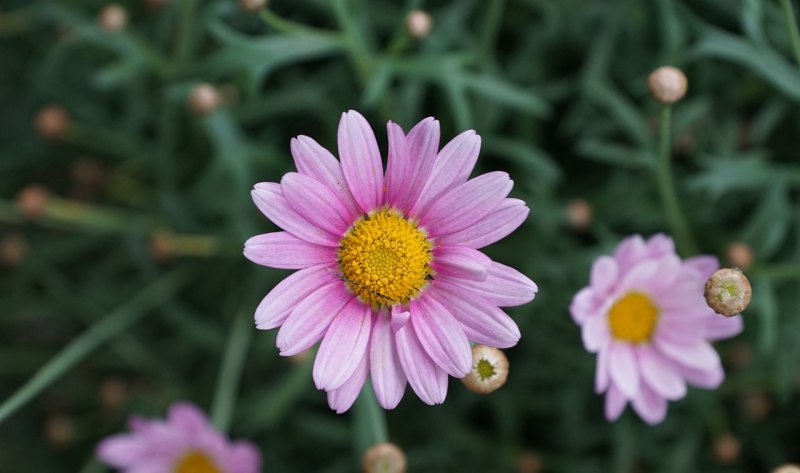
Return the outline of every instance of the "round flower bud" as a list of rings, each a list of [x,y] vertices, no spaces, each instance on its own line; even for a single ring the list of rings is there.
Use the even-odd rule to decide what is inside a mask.
[[[748,280],[741,270],[735,269],[723,268],[713,273],[706,283],[704,293],[707,304],[717,313],[729,317],[740,313],[745,310],[750,302],[752,294],[751,286]]]
[[[745,394],[741,401],[742,408],[747,417],[755,421],[763,421],[769,414],[772,407],[772,403],[768,395],[761,391],[753,391]]]
[[[255,12],[259,11],[265,8],[267,4],[267,0],[239,0],[239,3],[242,8],[248,11]]]
[[[41,216],[44,212],[49,196],[49,192],[41,185],[32,184],[27,186],[20,191],[16,198],[17,207],[22,214],[28,218],[35,219]]]
[[[61,414],[57,414],[48,418],[44,426],[44,435],[49,444],[56,448],[66,448],[72,444],[75,436],[74,424],[70,418]]]
[[[28,244],[24,237],[17,233],[13,233],[6,236],[0,243],[0,262],[6,266],[11,267],[19,265],[24,259],[28,252]]]
[[[392,443],[380,443],[374,445],[367,450],[363,457],[363,469],[364,473],[406,473],[406,459],[405,455],[401,449]]]
[[[103,407],[110,411],[118,411],[126,403],[128,396],[128,388],[125,382],[119,378],[111,377],[106,379],[101,383],[99,391],[99,397]]]
[[[216,89],[209,84],[201,83],[194,87],[189,96],[189,105],[193,111],[199,114],[207,114],[211,112],[220,105],[220,97]]]
[[[737,438],[729,434],[725,434],[714,441],[713,450],[714,455],[718,462],[724,464],[729,464],[733,463],[738,459],[741,449],[741,444]]]
[[[68,127],[69,123],[69,116],[67,110],[58,105],[49,105],[40,109],[36,115],[35,120],[35,127],[38,133],[42,138],[49,139],[57,139],[62,138]]]
[[[470,371],[462,381],[467,388],[477,393],[486,394],[493,392],[505,384],[508,375],[509,363],[504,353],[499,349],[483,345],[474,345],[472,348],[472,367]]]
[[[582,199],[574,199],[567,203],[567,216],[570,226],[577,231],[584,231],[591,225],[593,217],[592,209],[589,203]]]
[[[727,249],[727,259],[732,266],[737,267],[744,270],[748,269],[752,266],[754,258],[753,252],[750,246],[742,242],[732,242]]]
[[[118,32],[122,30],[126,27],[128,18],[126,10],[121,5],[111,3],[105,6],[99,13],[98,22],[103,29],[109,32]]]
[[[171,0],[145,0],[146,5],[148,9],[153,10],[157,10],[167,5],[170,1]]]
[[[687,78],[681,70],[670,66],[665,66],[657,69],[650,74],[648,82],[651,93],[657,100],[665,104],[671,104],[677,102],[685,95],[687,88]]]
[[[169,261],[175,257],[175,245],[171,233],[167,231],[158,230],[150,237],[149,248],[151,257],[156,261],[161,262],[165,262]]]
[[[776,467],[771,473],[800,473],[800,465],[792,464],[786,464]]]
[[[538,453],[531,451],[523,451],[519,456],[517,462],[517,469],[518,473],[540,473],[543,469],[543,463],[542,458]]]
[[[405,22],[406,28],[410,36],[417,39],[421,39],[427,37],[432,30],[433,24],[433,20],[429,13],[422,10],[413,10],[406,15]]]

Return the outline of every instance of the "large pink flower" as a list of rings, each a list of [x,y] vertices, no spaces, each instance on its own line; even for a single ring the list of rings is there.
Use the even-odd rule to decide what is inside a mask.
[[[153,420],[132,416],[129,422],[131,433],[114,435],[105,439],[98,445],[97,456],[106,464],[127,473],[259,473],[261,469],[261,456],[257,449],[249,442],[230,442],[210,425],[202,411],[192,404],[180,402],[170,406],[167,420]]]
[[[651,424],[660,423],[666,415],[668,400],[676,400],[685,396],[687,383],[706,389],[714,389],[724,380],[724,372],[718,355],[710,341],[732,337],[742,331],[741,315],[730,318],[715,314],[707,305],[703,296],[704,282],[719,266],[715,257],[699,256],[683,260],[676,255],[672,239],[659,233],[646,241],[638,235],[627,238],[618,246],[612,256],[601,256],[594,262],[590,277],[590,285],[576,294],[570,308],[573,318],[582,328],[583,341],[587,350],[598,354],[595,387],[597,393],[606,393],[605,414],[609,421],[617,420],[629,400],[642,419]]]
[[[497,307],[521,305],[533,300],[538,287],[518,271],[493,261],[477,249],[506,237],[526,219],[529,210],[522,200],[507,198],[513,184],[506,173],[493,172],[468,180],[478,156],[480,139],[472,130],[462,133],[439,151],[439,123],[431,117],[420,122],[406,135],[396,123],[388,122],[388,161],[385,175],[375,135],[365,119],[353,110],[342,115],[338,131],[339,160],[309,137],[301,136],[290,142],[298,172],[285,174],[280,183],[259,183],[251,193],[256,204],[266,216],[285,231],[254,236],[245,243],[244,255],[254,262],[274,268],[300,269],[277,285],[257,307],[255,318],[258,329],[281,327],[276,341],[282,355],[290,356],[308,349],[322,339],[312,374],[317,387],[328,392],[329,405],[339,413],[350,408],[369,374],[378,401],[386,409],[394,408],[402,398],[407,382],[424,402],[434,405],[445,401],[449,376],[464,377],[471,367],[470,341],[501,348],[515,346],[521,334],[513,320]]]

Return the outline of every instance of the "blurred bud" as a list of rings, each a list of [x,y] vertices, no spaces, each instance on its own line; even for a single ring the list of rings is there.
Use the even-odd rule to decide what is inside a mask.
[[[28,252],[28,247],[27,240],[21,235],[17,233],[13,233],[5,236],[0,244],[0,262],[6,266],[11,267],[19,265],[24,259]]]
[[[406,472],[406,459],[405,455],[401,449],[392,443],[380,443],[374,445],[367,450],[363,457],[363,469],[364,473],[402,473]]]
[[[800,465],[792,464],[786,464],[778,467],[773,470],[772,469],[772,473],[800,473]]]
[[[128,19],[126,10],[120,5],[112,3],[105,6],[99,13],[98,20],[99,25],[105,30],[109,32],[118,32],[122,30],[126,27]]]
[[[578,231],[584,231],[591,225],[593,217],[592,209],[589,203],[582,199],[574,199],[568,202],[566,210],[569,223],[572,228]]]
[[[111,377],[106,379],[101,383],[99,391],[99,398],[104,408],[110,411],[117,411],[123,407],[127,400],[128,396],[128,388],[126,384],[121,378]]]
[[[189,105],[193,111],[199,114],[205,114],[209,113],[215,109],[220,105],[220,97],[216,89],[208,83],[202,83],[195,86],[191,92],[189,98]]]
[[[89,158],[82,157],[72,163],[71,170],[71,176],[76,185],[81,187],[94,189],[100,187],[105,183],[107,176],[107,171],[105,167],[96,161]]]
[[[267,4],[267,0],[239,0],[239,3],[242,8],[248,11],[255,12],[259,11],[265,8]]]
[[[41,108],[37,113],[35,119],[35,127],[38,133],[41,137],[49,140],[60,139],[65,133],[69,125],[69,115],[65,108],[58,105],[48,105]]]
[[[153,10],[157,10],[166,6],[169,2],[170,4],[170,0],[145,0],[146,7],[152,11]]]
[[[74,429],[74,424],[70,418],[61,414],[57,414],[49,417],[46,421],[44,428],[44,434],[45,438],[50,445],[58,449],[69,447],[73,442],[75,434]]]
[[[671,104],[676,102],[682,98],[685,94],[687,89],[687,78],[681,70],[670,66],[665,66],[657,69],[650,74],[648,82],[651,93],[657,100],[665,104]]]
[[[541,457],[538,453],[531,451],[523,451],[519,456],[517,462],[517,467],[518,473],[540,473],[543,469],[543,462]]]
[[[729,434],[725,434],[714,440],[713,451],[715,457],[719,463],[726,464],[732,464],[738,459],[741,449],[740,441],[735,437]]]
[[[744,394],[741,402],[742,408],[746,416],[750,419],[756,421],[764,420],[769,414],[772,407],[772,403],[769,397],[763,391],[753,391]]]
[[[499,349],[483,345],[474,345],[472,348],[472,367],[470,371],[462,381],[467,388],[477,393],[486,394],[493,392],[505,384],[508,376],[509,364],[505,354]]]
[[[433,20],[429,13],[422,10],[412,10],[406,16],[405,21],[406,29],[410,36],[416,39],[421,39],[427,37],[432,30],[433,24]]]
[[[17,194],[16,201],[19,211],[26,217],[30,219],[35,219],[41,216],[44,212],[49,197],[49,193],[45,187],[37,184],[30,184],[24,188]]]
[[[746,342],[738,341],[732,344],[727,354],[727,359],[730,365],[735,369],[741,370],[746,368],[751,364],[753,356],[752,348]]]
[[[750,302],[752,294],[751,286],[748,280],[741,270],[727,268],[723,268],[713,273],[706,283],[704,293],[707,304],[717,313],[729,317],[740,313],[746,309]]]
[[[754,259],[753,252],[750,246],[745,243],[737,241],[730,244],[727,249],[727,256],[728,262],[733,266],[745,270],[749,269],[752,265]]]
[[[171,260],[175,255],[175,249],[172,234],[166,231],[156,231],[151,237],[149,246],[150,254],[155,261],[162,262]]]
[[[309,359],[312,354],[312,349],[308,349],[297,354],[287,357],[287,361],[292,364],[297,365],[302,364]]]

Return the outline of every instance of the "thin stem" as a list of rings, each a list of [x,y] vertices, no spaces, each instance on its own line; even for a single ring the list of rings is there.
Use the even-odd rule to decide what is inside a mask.
[[[43,366],[20,388],[0,405],[0,424],[19,409],[30,401],[101,345],[119,334],[134,323],[168,300],[184,286],[188,272],[176,270],[157,279],[145,287],[126,303],[119,307],[72,341]]]
[[[800,34],[798,30],[797,24],[793,10],[791,0],[781,0],[784,16],[790,36],[791,44],[796,61],[800,66]]]
[[[696,254],[696,248],[686,219],[681,210],[677,196],[672,173],[671,138],[671,106],[666,104],[662,110],[658,165],[657,170],[657,181],[664,211],[670,231],[674,237],[679,251],[684,257]]]
[[[375,396],[370,382],[368,380],[363,387],[355,406],[354,417],[356,441],[356,445],[359,454],[363,454],[370,446],[388,441],[388,430],[384,411],[379,405]]]
[[[214,425],[222,432],[226,432],[230,425],[236,401],[236,395],[247,353],[250,346],[251,336],[249,312],[243,311],[236,316],[233,324],[218,376],[214,399],[211,411],[211,418]]]

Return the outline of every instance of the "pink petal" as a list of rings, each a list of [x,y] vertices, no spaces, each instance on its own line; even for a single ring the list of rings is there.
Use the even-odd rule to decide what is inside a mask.
[[[666,399],[660,396],[646,385],[643,384],[638,394],[632,401],[632,406],[639,416],[649,424],[654,425],[663,421],[666,415],[667,409],[667,403]]]
[[[370,307],[364,304],[357,298],[353,298],[341,311],[332,322],[323,339],[315,359],[313,370],[313,378],[318,389],[331,390],[338,388],[351,377],[366,350],[371,331],[372,321],[372,312]]]
[[[280,183],[259,183],[251,193],[254,202],[265,216],[282,229],[295,236],[310,243],[325,246],[338,246],[339,238],[304,219],[290,205],[287,200],[283,197]]]
[[[437,236],[456,232],[472,226],[498,207],[512,189],[513,183],[505,172],[492,172],[477,177],[452,189],[435,200],[424,214],[420,216],[421,226],[429,230],[431,236]]]
[[[244,256],[255,263],[265,266],[282,269],[302,269],[313,265],[329,263],[335,263],[337,259],[337,253],[335,248],[319,246],[300,239],[286,232],[275,232],[253,236],[245,242]]]
[[[701,255],[685,259],[683,264],[693,269],[703,281],[707,280],[711,275],[714,272],[719,268],[719,263],[716,257],[708,255]]]
[[[611,340],[611,336],[606,317],[600,316],[596,316],[588,319],[582,326],[582,340],[586,349],[592,353],[596,352],[610,340]]]
[[[366,119],[360,113],[352,111],[342,114],[338,131],[338,140],[339,154],[344,177],[354,198],[365,214],[381,206],[384,200],[383,168],[380,154],[375,136]]]
[[[336,316],[353,297],[344,287],[341,281],[335,281],[318,289],[303,300],[297,305],[279,330],[276,342],[282,356],[291,356],[299,353],[309,348],[321,339]]]
[[[209,429],[208,421],[204,413],[196,406],[187,402],[176,402],[170,406],[168,414],[169,423],[176,427],[186,436],[191,436],[196,435],[204,431]]]
[[[599,394],[607,390],[609,386],[610,376],[609,378],[608,355],[609,344],[606,344],[598,350],[595,380],[595,392]]]
[[[412,388],[422,401],[429,405],[440,404],[444,402],[447,392],[447,374],[435,364],[425,351],[418,340],[411,323],[406,325],[394,333],[397,346],[397,350],[399,361]]]
[[[403,202],[403,198],[406,192],[406,186],[410,179],[413,172],[413,165],[409,157],[406,137],[401,127],[391,121],[387,123],[387,132],[389,145],[388,150],[387,169],[385,179],[387,191],[387,196],[386,200],[388,204],[400,209],[405,210]]]
[[[743,318],[740,314],[732,317],[725,317],[715,314],[705,318],[705,338],[709,340],[720,340],[730,338],[740,334],[743,330]]]
[[[428,290],[428,295],[436,300],[448,309],[461,326],[468,339],[477,343],[499,348],[508,348],[517,344],[520,338],[520,331],[513,319],[496,307],[458,286],[442,281],[436,281]]]
[[[676,254],[671,254],[657,259],[659,268],[655,276],[651,278],[648,284],[652,293],[659,293],[666,292],[671,294],[675,284],[678,280],[683,270],[683,264],[680,258]]]
[[[346,412],[354,403],[362,389],[369,371],[369,354],[366,350],[360,359],[357,367],[352,376],[341,386],[337,389],[329,391],[327,395],[329,406],[339,414]]]
[[[586,287],[582,289],[574,296],[569,309],[573,319],[577,324],[582,325],[591,317],[599,316],[598,312],[601,302],[597,300],[594,292],[591,287]]]
[[[259,473],[261,470],[261,455],[259,451],[254,445],[249,442],[236,442],[231,445],[227,465],[229,471],[240,473]]]
[[[590,286],[596,295],[601,297],[608,294],[613,288],[617,282],[619,274],[619,269],[615,259],[609,256],[601,256],[594,261],[591,269],[590,278]]]
[[[638,348],[638,359],[643,379],[652,390],[662,397],[671,400],[675,400],[683,398],[686,394],[686,384],[677,367],[669,360],[664,357],[658,352],[650,347],[643,346]]]
[[[666,331],[659,331],[654,338],[655,345],[662,353],[671,359],[687,367],[703,370],[710,369],[720,365],[719,355],[707,341],[700,339],[690,339],[686,340]]]
[[[721,364],[709,369],[701,370],[691,368],[683,366],[679,366],[678,368],[681,374],[686,380],[691,385],[705,389],[717,389],[724,380],[725,376],[722,365]]]
[[[472,361],[470,344],[461,326],[448,310],[434,299],[428,297],[424,297],[411,303],[411,323],[421,344],[432,360],[447,373],[454,377],[461,378],[467,375],[471,369]]]
[[[318,180],[299,173],[286,173],[281,181],[281,187],[284,196],[294,210],[308,221],[322,229],[340,238],[353,222],[349,211],[336,194]]]
[[[391,327],[390,316],[386,311],[377,315],[370,345],[370,369],[372,384],[378,402],[384,409],[393,409],[398,405],[405,391],[407,380],[398,356],[396,347],[395,336]]]
[[[146,445],[140,437],[127,434],[121,434],[108,437],[101,441],[96,450],[96,454],[100,460],[109,465],[114,467],[123,468],[134,464],[139,461],[148,454]]]
[[[459,278],[452,278],[442,274],[438,280],[452,283],[471,291],[483,298],[489,303],[501,307],[518,306],[529,302],[534,299],[538,288],[536,284],[520,272],[512,268],[493,261],[488,270],[488,276],[486,281],[477,282]]]
[[[668,236],[662,233],[659,233],[649,238],[645,244],[647,256],[653,258],[659,258],[670,255],[675,255],[675,248],[674,241]]]
[[[609,370],[610,377],[613,382],[627,399],[632,399],[637,396],[640,388],[640,376],[636,358],[633,349],[629,344],[621,342],[614,342],[609,348],[608,356]]]
[[[339,161],[327,150],[310,137],[304,136],[299,136],[291,141],[291,151],[298,171],[323,183],[337,195],[349,211],[349,218],[354,219],[362,212],[353,198],[345,181]]]
[[[518,199],[507,198],[494,210],[475,224],[460,231],[437,238],[437,243],[443,245],[461,245],[477,249],[487,246],[506,237],[520,226],[527,218],[529,211],[524,202]]]
[[[639,235],[634,235],[623,240],[617,247],[614,252],[614,257],[617,261],[619,268],[621,274],[625,274],[628,270],[643,259],[646,255],[646,246],[643,238]]]
[[[406,310],[404,311],[400,305],[396,305],[391,308],[391,328],[393,332],[397,332],[401,328],[410,320],[410,313]]]
[[[464,246],[440,246],[433,249],[433,259],[431,265],[432,269],[438,273],[455,278],[459,278],[468,279],[476,281],[485,281],[488,276],[488,268],[492,262],[488,257],[481,252]]]
[[[627,403],[627,399],[615,385],[611,384],[606,394],[605,401],[605,417],[610,422],[617,420],[622,413]]]
[[[295,272],[276,285],[264,298],[256,310],[255,315],[256,328],[264,330],[271,329],[282,325],[293,309],[298,304],[310,294],[323,286],[338,280],[334,274],[335,266],[329,265],[317,265]]]
[[[429,179],[437,154],[440,136],[440,127],[439,122],[429,116],[413,127],[406,138],[410,167],[404,177],[403,190],[397,203],[398,207],[404,210],[411,209]]]
[[[472,129],[462,133],[446,144],[436,157],[431,175],[416,202],[411,213],[412,215],[421,214],[439,197],[451,189],[466,182],[476,163],[480,149],[481,139]]]

